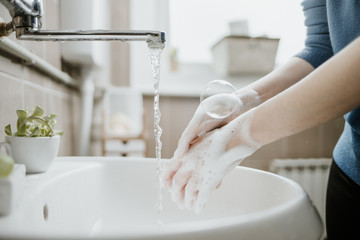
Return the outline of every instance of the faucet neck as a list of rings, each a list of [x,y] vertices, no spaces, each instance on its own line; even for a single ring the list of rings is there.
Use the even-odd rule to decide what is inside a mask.
[[[0,0],[0,4],[1,2],[9,11],[12,18],[23,15],[27,15],[41,17],[43,14],[43,7],[42,0]]]
[[[15,29],[17,36],[18,36],[22,35],[25,30],[29,32],[37,31],[41,29],[42,26],[41,17],[37,16],[27,15],[20,15],[22,16],[17,16],[13,18],[13,25]]]
[[[11,22],[7,24],[7,33],[11,33],[12,31],[16,31],[17,36],[20,36],[25,30],[30,31],[37,31],[41,28],[42,24],[41,22],[41,18],[43,14],[43,7],[42,0],[0,0],[0,4],[1,3],[8,9],[10,14],[12,18]],[[12,30],[9,29],[11,26]]]
[[[0,3],[4,5],[9,10],[12,20],[10,23],[0,23],[0,37],[9,35],[14,30],[18,39],[28,40],[51,41],[112,41],[116,40],[125,41],[136,41],[143,40],[147,42],[150,48],[163,48],[165,40],[165,33],[157,31],[112,31],[100,30],[84,31],[80,30],[74,31],[52,31],[46,30],[44,31],[40,30],[42,26],[41,18],[43,14],[43,7],[42,0],[0,0]]]

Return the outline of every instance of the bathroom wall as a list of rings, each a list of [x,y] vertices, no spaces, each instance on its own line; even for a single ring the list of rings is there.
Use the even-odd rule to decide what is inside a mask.
[[[344,122],[342,118],[338,119],[276,142],[264,147],[243,162],[243,165],[263,169],[267,169],[271,159],[278,158],[294,158],[331,157],[333,148],[342,131]],[[172,157],[173,153],[176,148],[178,140],[189,121],[192,117],[198,105],[199,101],[198,97],[161,96],[160,101],[160,106],[162,114],[162,118],[160,123],[163,130],[162,138],[163,144],[162,157],[167,158]],[[129,86],[129,50],[129,44],[120,43],[114,43],[112,46],[112,84],[118,86]],[[95,100],[95,109],[93,119],[93,126],[91,154],[96,155],[101,155],[101,100],[103,92],[98,88]],[[112,17],[112,29],[127,29],[129,25],[129,0],[111,0],[113,14]],[[153,129],[153,96],[149,95],[144,95],[144,106],[146,114],[146,123],[148,135],[148,145],[147,149],[148,157],[155,157],[155,143]],[[160,84],[160,95],[161,93],[161,82]]]
[[[17,59],[13,58],[4,52],[0,52],[0,141],[4,141],[4,128],[7,124],[11,123],[13,129],[16,129],[16,109],[27,107],[32,110],[36,105],[42,106],[46,113],[54,113],[58,114],[57,121],[58,121],[57,128],[63,130],[64,134],[62,137],[59,155],[74,155],[76,144],[76,119],[78,119],[77,113],[77,109],[79,101],[79,96],[78,92],[56,82],[52,79],[35,69],[22,63]],[[61,70],[60,43],[50,42],[20,41],[16,40],[13,33],[11,39],[49,62]],[[43,29],[59,29],[59,0],[43,0],[45,13],[43,24]],[[7,22],[11,19],[7,10],[0,3],[0,17]]]
[[[115,42],[111,42],[111,67],[112,71],[111,76],[111,81],[113,85],[118,86],[129,86],[129,50],[130,52],[129,44],[125,43]],[[112,10],[111,19],[111,29],[118,30],[129,29],[130,14],[129,11],[130,0],[110,0],[111,10]]]
[[[48,112],[54,112],[58,114],[58,128],[64,130],[65,134],[62,138],[60,155],[75,155],[76,140],[79,100],[79,93],[55,82],[47,76],[7,55],[0,51],[0,141],[4,140],[3,128],[9,123],[15,126],[16,117],[15,109],[26,107],[32,108],[39,104]],[[343,128],[343,119],[340,118],[291,137],[278,141],[262,148],[248,159],[244,161],[243,165],[264,169],[267,169],[270,160],[276,158],[331,157],[332,150]],[[163,129],[162,139],[163,143],[163,150],[162,154],[164,158],[170,158],[176,148],[178,139],[188,123],[197,107],[199,102],[197,97],[161,96],[160,105],[162,116],[161,125]],[[111,43],[111,78],[109,82],[117,86],[129,86],[129,44],[123,43]],[[11,39],[42,57],[58,68],[62,68],[59,43],[49,42],[33,42],[17,41],[12,34]],[[95,107],[93,118],[93,126],[91,150],[91,155],[101,155],[101,101],[103,89],[99,86],[96,90]],[[127,29],[129,25],[129,0],[111,0],[112,17],[111,24],[111,29]],[[145,95],[144,104],[146,115],[146,122],[148,134],[148,157],[154,157],[155,144],[153,130],[153,96]],[[44,29],[59,29],[59,0],[45,0]],[[9,12],[0,5],[0,17],[6,21],[10,21]]]
[[[109,82],[112,86],[120,86],[124,87],[129,86],[129,43],[114,41],[116,42],[109,42],[111,55],[111,64],[110,68],[111,70]],[[89,151],[89,155],[102,155],[101,139],[102,137],[102,112],[103,104],[102,99],[106,85],[98,85],[95,90],[94,107],[92,122],[91,145]],[[129,0],[109,0],[109,5],[112,12],[109,16],[110,18],[110,28],[114,30],[125,30],[129,29]]]

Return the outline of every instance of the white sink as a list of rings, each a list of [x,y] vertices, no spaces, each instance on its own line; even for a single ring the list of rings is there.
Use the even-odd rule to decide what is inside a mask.
[[[156,174],[156,163],[154,159],[137,158],[79,157],[61,157],[56,160],[53,166],[47,173],[26,176],[26,186],[20,206],[9,216],[0,217],[0,239],[149,239],[219,239],[223,240],[232,239],[270,240],[293,239],[320,239],[323,227],[319,216],[306,194],[299,185],[288,179],[269,173],[239,166],[227,176],[219,189],[215,191],[205,209],[199,215],[187,210],[180,210],[170,199],[168,194],[164,192],[164,210],[160,217],[163,224],[158,223],[159,217],[155,206],[157,199]]]

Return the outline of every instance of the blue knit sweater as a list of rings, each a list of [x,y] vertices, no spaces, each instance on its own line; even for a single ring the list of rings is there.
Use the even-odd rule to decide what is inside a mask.
[[[351,42],[360,35],[360,0],[304,0],[302,4],[305,17],[305,24],[307,28],[307,37],[305,43],[305,48],[299,53],[296,56],[304,59],[316,68],[332,56],[340,51]],[[345,128],[334,150],[333,155],[335,161],[340,168],[352,179],[360,186],[360,106],[345,115]]]

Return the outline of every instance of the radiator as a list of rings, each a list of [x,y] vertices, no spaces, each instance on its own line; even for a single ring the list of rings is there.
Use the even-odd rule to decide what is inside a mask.
[[[270,171],[277,174],[293,180],[301,185],[308,194],[313,203],[316,207],[324,223],[325,223],[325,208],[326,190],[330,166],[332,161],[331,159],[317,158],[312,159],[276,159],[271,162],[270,167]]]

